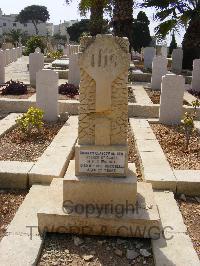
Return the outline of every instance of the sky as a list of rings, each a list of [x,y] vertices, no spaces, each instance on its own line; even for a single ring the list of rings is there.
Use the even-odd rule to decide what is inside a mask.
[[[58,1],[52,0],[18,0],[20,1],[12,0],[5,0],[3,1],[1,0],[0,7],[5,14],[16,14],[20,12],[24,7],[35,4],[36,5],[43,5],[47,7],[50,14],[50,22],[54,23],[55,24],[59,24],[61,19],[62,23],[65,19],[67,21],[70,20],[77,19],[81,20],[78,10],[78,0],[73,0],[71,4],[68,7],[65,3],[65,0],[56,0]],[[151,10],[142,10],[145,11],[151,23],[150,27],[151,35],[154,35],[154,27],[156,26],[156,22],[153,21],[153,11]],[[180,44],[182,40],[183,32],[182,32],[181,36],[177,36],[177,40],[178,44]],[[134,17],[136,17],[138,12],[141,10],[137,9],[134,9]]]

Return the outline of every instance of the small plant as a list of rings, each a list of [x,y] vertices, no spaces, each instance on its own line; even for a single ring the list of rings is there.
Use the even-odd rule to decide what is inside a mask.
[[[5,85],[2,90],[2,95],[20,95],[27,94],[28,90],[27,89],[27,84],[26,86],[23,82],[15,81],[9,80],[11,81],[6,82]]]
[[[79,88],[76,86],[72,84],[65,83],[65,84],[60,85],[59,88],[59,94],[66,95],[70,97],[70,98],[74,98],[77,95],[79,95]]]
[[[186,149],[188,150],[189,145],[191,136],[192,136],[193,132],[195,132],[195,130],[194,121],[196,117],[196,113],[197,107],[200,107],[200,101],[198,100],[196,100],[192,102],[192,106],[194,107],[194,111],[190,114],[186,112],[183,118],[183,129],[185,134],[186,144]]]
[[[47,53],[47,58],[58,59],[59,59],[63,56],[63,52],[58,50],[59,51],[52,51]]]
[[[44,53],[45,46],[43,38],[39,36],[33,36],[27,41],[25,50],[24,55],[28,55],[27,56],[31,53],[34,53],[36,48],[38,47],[40,48],[42,53]]]
[[[23,116],[16,119],[16,123],[20,130],[25,134],[30,135],[35,129],[40,133],[42,128],[43,128],[44,123],[43,122],[43,116],[44,112],[40,109],[32,107],[30,107],[27,112],[28,113],[23,114]]]
[[[188,90],[189,93],[196,97],[200,98],[200,91],[198,91],[190,89],[191,90]]]

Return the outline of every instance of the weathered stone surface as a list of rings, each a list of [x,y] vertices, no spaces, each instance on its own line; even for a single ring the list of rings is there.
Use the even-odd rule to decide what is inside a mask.
[[[3,50],[0,50],[0,84],[4,84],[5,82],[5,55]]]
[[[165,124],[180,124],[182,116],[183,110],[183,100],[185,85],[185,81],[183,76],[179,76],[172,74],[168,74],[162,78],[161,99],[160,103],[160,107],[159,122]]]
[[[75,176],[75,162],[71,161],[65,176],[63,186],[63,202],[71,201],[75,204],[83,203],[84,204],[89,204],[93,203],[102,204],[121,204],[126,205],[126,203],[131,204],[135,206],[136,201],[137,187],[137,178],[135,172],[135,165],[129,164],[129,169],[126,178],[114,178],[108,176],[106,177],[98,177],[92,176],[92,178],[88,176]]]
[[[43,231],[45,227],[49,232],[73,232],[79,234],[101,235],[103,234],[116,236],[145,237],[150,238],[155,232],[159,232],[160,228],[159,217],[155,203],[152,189],[150,184],[142,183],[138,183],[138,192],[137,196],[138,206],[137,211],[125,213],[118,219],[115,212],[112,213],[103,211],[100,216],[96,211],[86,216],[86,212],[79,214],[75,213],[67,214],[63,209],[63,197],[60,192],[62,188],[62,180],[57,179],[52,182],[50,189],[50,196],[48,200],[48,206],[39,211],[38,216],[39,230]],[[144,234],[140,233],[144,231]]]

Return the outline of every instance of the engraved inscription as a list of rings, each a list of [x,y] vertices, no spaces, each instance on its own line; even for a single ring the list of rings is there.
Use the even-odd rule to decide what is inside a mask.
[[[123,151],[104,151],[84,150],[80,150],[79,157],[79,171],[82,173],[86,173],[107,174],[124,174],[125,168],[125,152]]]

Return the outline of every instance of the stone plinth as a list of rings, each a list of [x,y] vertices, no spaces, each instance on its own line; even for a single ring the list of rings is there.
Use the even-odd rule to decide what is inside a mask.
[[[174,49],[172,55],[172,71],[177,74],[180,74],[182,72],[182,68],[183,54],[183,50],[180,48],[176,49]]]
[[[162,77],[167,74],[167,66],[168,62],[166,58],[162,56],[156,56],[155,58],[154,56],[153,65],[152,63],[153,68],[152,71],[151,88],[155,90],[160,90],[161,88]]]
[[[183,76],[179,76],[172,74],[168,74],[162,78],[161,97],[160,105],[159,122],[165,124],[180,124],[182,116],[183,110],[183,100],[185,85],[185,81]]]
[[[127,178],[118,177],[120,178],[111,177],[108,175],[100,178],[99,176],[93,175],[92,177],[83,175],[79,176],[75,176],[75,162],[71,161],[66,174],[64,178],[63,189],[63,202],[67,204],[70,199],[75,205],[81,203],[88,204],[94,203],[95,204],[107,204],[112,203],[116,205],[121,204],[125,205],[127,203],[132,204],[134,207],[136,202],[137,186],[137,177],[135,173],[135,166],[129,163],[129,168],[127,171]]]
[[[41,108],[44,112],[44,120],[49,121],[56,121],[58,118],[58,73],[52,70],[40,70],[36,75],[36,88],[37,86],[36,95],[36,101],[37,107]]]
[[[156,55],[156,51],[154,47],[148,47],[144,48],[144,68],[147,69],[152,69],[152,65],[153,59]]]
[[[192,80],[192,89],[196,91],[200,91],[200,59],[197,59],[193,61],[193,65]]]
[[[78,206],[72,202],[69,202],[69,208],[63,208],[63,196],[60,192],[63,186],[63,179],[54,179],[50,185],[49,194],[46,200],[46,206],[39,211],[38,216],[38,224],[40,233],[48,232],[84,234],[89,235],[101,235],[127,237],[151,238],[155,236],[154,233],[161,233],[159,214],[154,200],[154,196],[151,184],[138,182],[137,192],[138,191],[136,199],[137,202],[134,210],[130,204],[130,206],[124,205],[117,205],[109,201],[106,205],[95,204],[93,200],[90,205],[80,202]],[[95,191],[90,192],[96,197],[95,196]]]
[[[40,53],[34,52],[36,53],[31,53],[29,56],[29,66],[30,80],[30,84],[32,87],[36,87],[36,73],[43,69],[44,67],[44,55]]]

